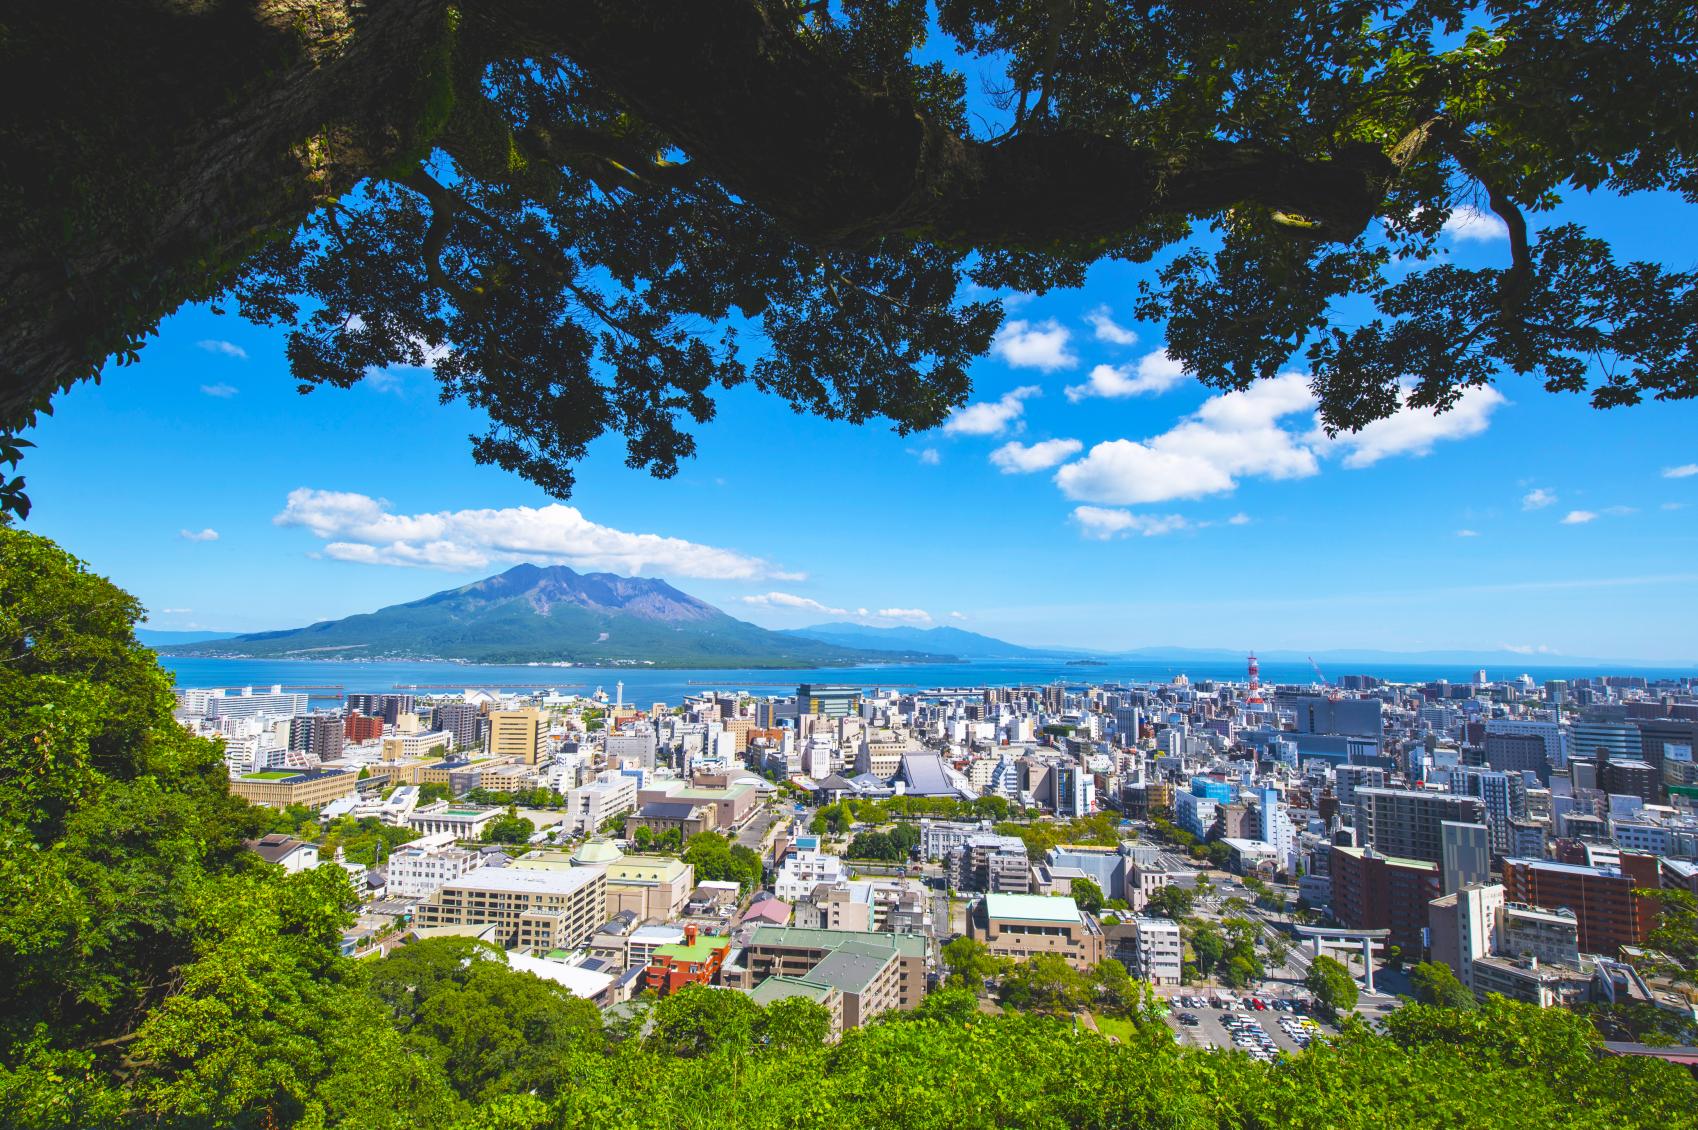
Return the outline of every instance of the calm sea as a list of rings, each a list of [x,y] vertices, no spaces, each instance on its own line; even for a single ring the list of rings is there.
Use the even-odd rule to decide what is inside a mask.
[[[1245,680],[1244,664],[1223,662],[1108,662],[1102,666],[1071,666],[1057,660],[984,660],[950,664],[900,664],[818,669],[668,669],[476,665],[444,662],[371,662],[161,657],[160,662],[182,687],[309,686],[330,687],[324,698],[342,692],[383,692],[452,693],[475,687],[508,689],[541,688],[588,695],[602,688],[610,697],[622,681],[626,703],[680,703],[685,695],[714,689],[743,689],[757,695],[785,695],[802,682],[893,685],[907,690],[1053,683],[1165,682],[1182,673],[1193,679]],[[1465,665],[1358,665],[1326,670],[1328,675],[1366,674],[1397,682],[1468,681],[1478,668]],[[1539,682],[1611,673],[1601,669],[1531,666],[1487,671],[1494,679],[1510,679],[1526,673]],[[1305,663],[1262,663],[1262,682],[1310,684],[1315,676]],[[1619,672],[1653,679],[1691,676],[1691,670],[1636,668]]]

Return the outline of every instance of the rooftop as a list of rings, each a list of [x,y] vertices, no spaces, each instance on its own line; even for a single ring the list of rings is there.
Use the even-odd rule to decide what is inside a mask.
[[[472,890],[541,895],[555,894],[562,895],[573,893],[601,877],[601,872],[588,868],[576,868],[561,870],[480,867],[446,883],[441,890]]]
[[[818,982],[805,978],[778,975],[765,979],[750,992],[750,997],[758,1004],[765,1006],[782,999],[802,997],[824,1004],[836,987],[832,985]]]
[[[1082,917],[1074,900],[1068,897],[1015,894],[987,894],[984,900],[986,915],[991,918],[1029,920],[1064,923],[1082,923]]]
[[[715,951],[729,948],[731,939],[725,936],[711,935],[698,936],[694,944],[682,942],[662,945],[655,948],[653,952],[656,958],[665,957],[687,962],[706,962]]]
[[[807,975],[809,980],[824,983],[847,993],[863,993],[897,955],[891,949],[868,946],[860,942],[849,942],[825,955]]]
[[[750,944],[800,949],[832,950],[852,941],[893,948],[906,957],[925,956],[927,939],[919,934],[883,932],[872,933],[798,927],[760,926],[755,931]]]

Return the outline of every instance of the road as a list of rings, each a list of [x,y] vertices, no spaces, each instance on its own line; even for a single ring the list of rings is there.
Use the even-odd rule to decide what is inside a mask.
[[[780,815],[763,808],[738,832],[736,842],[740,845],[751,849],[764,856],[764,847],[766,839],[771,829],[780,820]]]

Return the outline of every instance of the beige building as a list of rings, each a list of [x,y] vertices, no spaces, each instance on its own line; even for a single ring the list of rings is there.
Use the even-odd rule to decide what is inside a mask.
[[[1020,894],[988,894],[970,910],[968,921],[968,935],[984,943],[992,954],[1019,960],[1042,954],[1056,954],[1065,958],[1076,969],[1083,971],[1102,959],[1104,952],[1103,934],[1096,922],[1080,912],[1072,898]]]
[[[355,794],[357,785],[357,773],[350,771],[320,770],[270,770],[243,774],[230,780],[230,792],[255,804],[278,808],[299,805],[311,808],[319,808],[333,800]]]
[[[637,799],[639,806],[653,802],[670,802],[694,805],[711,805],[714,809],[714,824],[709,827],[723,830],[740,823],[752,812],[759,800],[758,790],[751,784],[730,784],[727,775],[704,775],[698,778],[698,787],[687,786],[681,781],[666,781],[640,790]]]
[[[925,993],[928,938],[918,934],[861,932],[758,926],[743,953],[744,974],[750,985],[755,985],[777,975],[817,981],[813,972],[835,952],[845,948],[860,961],[839,963],[826,969],[827,978],[845,994],[844,1027],[860,1025],[887,1007],[910,1009],[917,1007]],[[852,1009],[847,997],[851,991],[859,998]],[[884,960],[888,959],[891,967],[887,973]],[[877,970],[869,963],[877,960]]]
[[[425,757],[434,751],[440,756],[447,753],[452,737],[447,731],[431,731],[433,732],[401,733],[385,737],[381,745],[381,759],[387,762],[407,761]]]
[[[517,759],[533,766],[538,762],[546,727],[546,718],[542,711],[534,707],[508,711],[492,711],[489,715],[489,752],[495,756]]]
[[[545,953],[554,949],[570,948],[588,940],[606,918],[606,877],[598,868],[568,868],[564,870],[482,867],[450,881],[418,908],[414,923],[421,928],[494,924],[505,947]]]
[[[611,842],[603,839],[590,839],[569,856],[562,851],[540,850],[531,852],[512,863],[515,868],[559,871],[575,867],[600,869],[606,877],[606,912],[609,917],[629,910],[638,923],[648,920],[666,921],[680,916],[694,886],[694,866],[674,857],[625,854]]]

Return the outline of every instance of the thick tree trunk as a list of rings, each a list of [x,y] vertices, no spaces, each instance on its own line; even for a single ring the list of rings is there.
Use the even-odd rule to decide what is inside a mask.
[[[182,302],[207,292],[254,249],[295,225],[328,197],[428,143],[431,114],[447,95],[454,30],[445,0],[105,0],[7,0],[0,18],[0,80],[7,118],[0,130],[0,430],[18,425],[54,391],[84,377]]]

